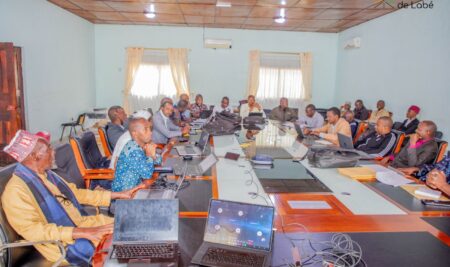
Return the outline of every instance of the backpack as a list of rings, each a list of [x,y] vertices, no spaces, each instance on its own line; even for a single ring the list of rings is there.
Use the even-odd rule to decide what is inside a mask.
[[[349,151],[340,150],[337,148],[324,148],[326,147],[317,148],[311,147],[307,155],[308,160],[311,165],[318,168],[338,168],[353,167],[357,165],[360,158],[360,155],[355,152]]]

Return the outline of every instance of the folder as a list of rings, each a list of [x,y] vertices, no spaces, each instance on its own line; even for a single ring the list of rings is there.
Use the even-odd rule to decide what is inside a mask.
[[[366,181],[376,179],[376,172],[370,168],[366,167],[354,167],[350,168],[338,168],[338,172],[343,175],[359,181]]]

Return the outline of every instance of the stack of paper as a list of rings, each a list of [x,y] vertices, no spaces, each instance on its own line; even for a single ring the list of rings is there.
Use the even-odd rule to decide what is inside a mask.
[[[414,181],[410,180],[406,178],[400,173],[392,169],[387,168],[380,165],[374,165],[363,165],[361,166],[367,167],[375,171],[376,173],[376,179],[382,183],[394,186],[395,187],[403,185],[414,182]]]
[[[376,173],[373,169],[366,167],[354,167],[350,168],[338,168],[338,172],[341,174],[349,177],[356,180],[363,181],[371,180],[376,178]]]

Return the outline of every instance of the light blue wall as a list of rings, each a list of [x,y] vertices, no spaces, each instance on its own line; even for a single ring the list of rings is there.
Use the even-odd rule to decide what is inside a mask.
[[[92,24],[44,0],[0,0],[0,42],[13,42],[15,46],[22,47],[23,63],[22,61],[26,113],[27,129],[31,131],[45,130],[50,131],[54,140],[60,134],[59,125],[63,122],[71,121],[72,116],[75,120],[77,115],[92,108],[95,104],[94,39],[94,28]]]
[[[191,49],[189,56],[190,70],[190,83],[193,93],[202,93],[207,103],[219,103],[222,96],[228,95],[234,103],[245,97],[247,85],[248,71],[248,54],[251,49],[258,49],[265,51],[277,51],[290,52],[313,51],[313,101],[320,106],[327,106],[333,103],[336,67],[337,34],[263,31],[222,29],[205,29],[205,38],[215,38],[232,39],[233,43],[232,49],[213,50],[203,48],[203,28],[141,26],[95,25],[95,42],[97,105],[106,107],[115,104],[123,104],[122,92],[124,85],[125,48],[131,46],[154,48],[182,47]]]
[[[339,34],[336,93],[336,104],[349,100],[353,101],[357,98],[363,99],[370,108],[374,108],[377,99],[385,99],[388,109],[394,112],[394,120],[403,120],[409,104],[417,104],[422,108],[421,119],[430,119],[438,123],[438,128],[444,132],[444,139],[450,140],[450,35],[450,0],[436,0],[432,10],[414,10],[410,9],[400,10],[350,29]],[[354,37],[362,37],[361,49],[343,50],[345,42]]]

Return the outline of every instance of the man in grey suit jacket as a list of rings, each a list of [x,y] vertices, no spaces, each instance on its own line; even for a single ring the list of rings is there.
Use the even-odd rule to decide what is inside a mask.
[[[168,101],[164,101],[161,105],[160,109],[153,118],[153,136],[152,138],[154,143],[159,144],[167,144],[170,139],[181,136],[185,134],[189,133],[189,125],[184,126],[186,127],[181,128],[177,126],[171,121],[170,116],[173,112],[173,105]]]

